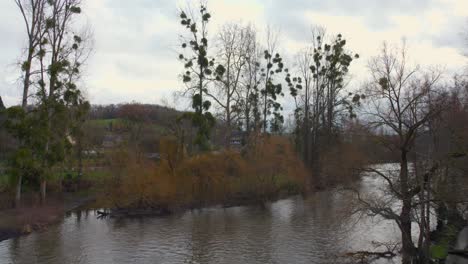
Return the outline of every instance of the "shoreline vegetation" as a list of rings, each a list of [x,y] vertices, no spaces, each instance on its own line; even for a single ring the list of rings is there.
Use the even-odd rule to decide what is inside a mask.
[[[135,151],[123,150],[112,152],[110,159],[110,168],[112,177],[108,178],[105,184],[106,188],[102,196],[98,197],[98,207],[115,208],[176,207],[199,208],[219,203],[226,204],[232,201],[251,199],[262,201],[267,201],[281,193],[294,194],[299,194],[306,191],[307,171],[286,137],[269,136],[259,140],[257,146],[251,150],[245,152],[232,150],[214,151],[187,157],[178,149],[176,140],[169,138],[160,141],[161,159],[158,163],[139,158]]]
[[[258,205],[262,207],[267,203],[298,195],[306,195],[312,192],[331,188],[339,183],[330,181],[326,186],[315,182],[295,151],[288,137],[270,135],[257,139],[256,147],[248,150],[234,149],[207,152],[185,157],[178,146],[176,138],[166,137],[159,142],[161,158],[156,161],[145,158],[133,148],[123,144],[101,158],[105,168],[98,172],[94,172],[80,179],[81,183],[64,177],[59,180],[62,190],[55,186],[45,206],[38,204],[21,208],[0,211],[0,215],[7,215],[10,217],[0,217],[0,241],[44,230],[60,221],[66,213],[76,209],[95,210],[99,217],[122,218],[156,217],[179,213],[189,210],[201,209],[217,206],[226,208],[240,206]],[[349,175],[348,182],[357,179],[356,175],[350,175],[351,168],[343,168],[341,172]],[[70,187],[78,188],[77,192],[66,192]]]
[[[231,208],[241,206],[257,206],[264,207],[266,203],[270,203],[298,195],[304,195],[300,193],[287,193],[283,192],[271,197],[259,200],[257,197],[245,197],[229,200],[222,203],[217,203],[201,205],[192,205],[173,207],[169,208],[165,206],[137,207],[96,209],[96,199],[93,197],[75,197],[73,202],[75,206],[69,207],[57,201],[51,202],[46,206],[30,207],[19,209],[0,210],[0,217],[2,220],[0,223],[0,242],[32,234],[32,233],[45,231],[49,227],[59,223],[67,213],[83,210],[91,210],[96,212],[99,218],[125,218],[130,219],[134,218],[161,217],[177,214],[192,210],[201,210],[213,207]]]
[[[261,204],[294,195],[305,193],[306,169],[295,153],[287,138],[272,136],[262,140],[257,149],[256,158],[252,154],[231,150],[210,152],[185,158],[177,154],[176,142],[172,139],[161,141],[161,152],[163,156],[158,162],[138,157],[136,152],[123,147],[111,152],[105,159],[108,166],[99,181],[85,184],[86,185],[95,185],[88,190],[71,194],[58,192],[50,195],[46,205],[34,204],[16,209],[0,210],[0,241],[44,230],[49,226],[59,222],[67,212],[80,208],[103,210],[98,212],[99,216],[114,217],[133,217],[162,216],[187,210],[198,209],[217,205],[227,207],[255,204]],[[62,186],[70,185],[62,179]],[[30,197],[32,202],[35,197]]]
[[[35,188],[40,184],[34,174],[23,176],[22,202],[16,209],[11,208],[15,203],[15,177],[9,174],[8,164],[0,164],[0,175],[5,181],[0,184],[0,240],[16,237],[45,229],[58,221],[69,211],[79,205],[88,209],[99,210],[100,217],[125,217],[158,216],[188,210],[216,206],[229,207],[247,205],[260,205],[290,196],[306,194],[315,190],[321,190],[357,179],[356,168],[368,163],[364,142],[356,138],[349,142],[334,143],[319,161],[324,177],[316,177],[306,165],[297,150],[294,134],[271,134],[257,133],[243,134],[237,139],[240,144],[225,144],[225,132],[222,127],[216,128],[213,134],[213,145],[209,151],[197,151],[190,147],[193,135],[181,133],[171,126],[181,113],[171,109],[153,105],[141,105],[135,103],[115,106],[93,107],[88,119],[83,125],[83,137],[79,145],[75,144],[76,151],[71,152],[60,165],[53,168],[52,174],[48,176],[47,199],[44,204]]]

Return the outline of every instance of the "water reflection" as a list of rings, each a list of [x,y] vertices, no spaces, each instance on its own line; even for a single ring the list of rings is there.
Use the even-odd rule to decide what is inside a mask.
[[[351,204],[349,193],[323,192],[309,196],[305,199],[298,197],[273,203],[264,208],[255,206],[224,209],[216,208],[194,211],[168,217],[133,220],[126,219],[120,220],[108,219],[98,220],[94,212],[80,212],[71,214],[64,218],[62,223],[44,232],[0,243],[0,263],[105,263],[277,263],[329,263],[333,255],[352,250],[373,250],[371,241],[385,241],[398,238],[397,228],[390,222],[377,219],[357,219],[348,215]],[[376,184],[371,177],[362,181],[361,189]]]

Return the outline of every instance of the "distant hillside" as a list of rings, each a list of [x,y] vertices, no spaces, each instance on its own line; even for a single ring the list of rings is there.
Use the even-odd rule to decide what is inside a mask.
[[[127,135],[132,131],[129,131],[129,123],[135,123],[144,124],[140,129],[139,136],[144,143],[142,145],[149,150],[157,143],[153,142],[160,136],[174,135],[176,120],[183,115],[183,112],[171,108],[153,104],[148,104],[130,103],[126,104],[92,105],[86,125],[88,131],[87,135],[93,143],[92,145],[100,145],[104,139],[106,134],[112,133],[113,134]],[[212,132],[211,138],[213,145],[219,145],[225,142],[225,130],[222,121],[218,120],[215,127]],[[194,139],[196,130],[191,128],[191,122],[187,120],[181,124],[189,141]]]
[[[169,126],[174,122],[176,118],[183,113],[174,109],[158,105],[132,103],[130,104],[92,105],[89,116],[89,120],[101,120],[101,122],[109,122],[109,120],[116,120],[120,119],[127,120],[133,120],[154,122],[164,127]]]

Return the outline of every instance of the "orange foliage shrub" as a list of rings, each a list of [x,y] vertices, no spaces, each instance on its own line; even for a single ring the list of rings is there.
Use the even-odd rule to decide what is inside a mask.
[[[139,160],[128,151],[119,151],[112,154],[111,161],[114,173],[113,183],[109,183],[110,197],[114,206],[123,207],[149,207],[163,204],[172,206],[183,205],[192,205],[199,206],[220,203],[225,203],[237,199],[270,199],[282,194],[291,194],[303,192],[305,184],[306,170],[287,138],[271,136],[263,138],[255,148],[243,154],[232,151],[214,152],[206,153],[183,159],[183,152],[172,139],[163,139],[160,144],[161,154],[161,162],[155,162],[144,160]]]
[[[294,184],[304,189],[307,175],[307,172],[303,163],[298,156],[288,138],[277,136],[262,137],[256,148],[247,153],[247,157],[252,165],[253,173],[260,181],[266,183],[266,187],[272,189],[279,188],[287,188],[289,184]]]
[[[191,199],[195,202],[223,201],[235,192],[232,187],[233,187],[232,182],[237,180],[248,174],[248,164],[238,153],[230,152],[224,152],[220,153],[209,153],[196,156],[188,159],[183,162],[177,172],[179,179],[186,183],[190,183],[191,187],[188,191],[191,195]]]
[[[111,154],[110,161],[111,172],[113,176],[107,185],[108,189],[99,203],[106,207],[150,207],[154,205],[167,204],[173,201],[177,195],[176,188],[176,183],[171,175],[171,172],[168,165],[164,162],[157,164],[149,160],[142,159],[138,159],[136,155],[132,152],[127,150],[119,150]]]

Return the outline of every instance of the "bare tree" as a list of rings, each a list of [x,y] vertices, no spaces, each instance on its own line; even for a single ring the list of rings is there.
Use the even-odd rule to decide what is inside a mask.
[[[260,44],[257,38],[257,33],[255,28],[248,25],[245,29],[245,64],[241,73],[241,78],[239,82],[237,101],[237,109],[241,114],[245,129],[249,134],[253,131],[258,132],[262,131],[267,133],[269,121],[271,126],[272,131],[279,127],[284,121],[280,112],[282,109],[281,104],[277,101],[279,96],[284,96],[281,83],[278,78],[280,73],[284,72],[284,65],[283,60],[277,51],[278,47],[278,39],[277,33],[267,27],[266,47]],[[272,114],[273,118],[269,120]]]
[[[384,180],[393,199],[399,201],[400,205],[395,208],[389,203],[382,203],[375,201],[363,201],[368,211],[372,213],[395,221],[401,230],[402,242],[402,263],[409,264],[416,255],[416,250],[411,233],[412,211],[415,207],[415,201],[423,189],[410,165],[410,154],[414,149],[416,139],[425,129],[429,121],[437,116],[441,111],[439,107],[427,107],[431,102],[431,94],[436,92],[436,84],[440,77],[440,71],[423,71],[418,67],[409,67],[406,48],[403,42],[403,46],[395,50],[390,48],[384,43],[381,54],[373,58],[369,63],[372,79],[366,90],[367,95],[370,99],[369,109],[365,113],[369,119],[370,125],[374,128],[382,127],[391,134],[395,135],[395,140],[382,139],[393,151],[398,152],[400,157],[399,166],[395,173],[378,169],[367,169]],[[437,167],[435,163],[430,169],[421,174],[426,179],[435,172]]]
[[[247,35],[248,39],[246,41],[246,57],[245,66],[242,73],[241,85],[239,89],[239,95],[237,104],[243,113],[242,118],[244,123],[244,127],[248,135],[253,129],[258,130],[260,121],[259,104],[259,86],[261,82],[261,69],[260,65],[261,55],[260,46],[257,39],[257,33],[253,25],[245,29],[248,31]]]
[[[207,95],[215,101],[222,111],[227,130],[225,142],[226,146],[229,147],[229,141],[233,124],[237,119],[239,115],[237,102],[238,100],[242,74],[247,63],[247,52],[251,34],[248,27],[244,27],[237,24],[225,24],[222,28],[217,37],[218,47],[217,62],[224,68],[225,74],[216,77],[214,84],[216,90],[212,92],[207,92]]]
[[[295,114],[297,127],[296,132],[302,142],[298,143],[298,146],[302,146],[303,159],[309,166],[311,162],[311,149],[313,149],[311,142],[317,142],[318,138],[319,124],[319,119],[321,111],[320,106],[323,95],[323,87],[320,76],[313,73],[311,68],[314,63],[314,50],[317,51],[318,46],[322,45],[321,43],[325,36],[325,30],[319,26],[312,29],[312,45],[304,49],[296,55],[296,77],[292,78],[290,73],[286,79],[289,85],[291,94],[295,100],[296,108]]]
[[[312,40],[310,46],[299,53],[296,58],[296,66],[294,70],[288,73],[286,80],[296,103],[296,142],[303,155],[303,159],[308,166],[313,169],[315,175],[319,175],[321,171],[319,162],[321,153],[326,151],[337,139],[343,110],[351,110],[352,103],[349,99],[352,94],[344,92],[347,82],[349,68],[353,59],[358,58],[358,55],[353,55],[345,49],[346,41],[340,34],[330,41],[322,27],[313,27],[312,32]]]
[[[27,43],[26,58],[22,63],[21,68],[24,73],[23,80],[23,88],[22,105],[23,109],[26,109],[29,95],[29,89],[31,84],[31,80],[33,61],[40,54],[38,48],[43,40],[45,24],[44,9],[46,4],[46,0],[14,0],[20,11],[24,21],[27,35]]]
[[[282,84],[277,79],[277,75],[283,72],[284,64],[280,55],[277,51],[278,47],[278,33],[271,29],[269,26],[266,33],[266,47],[263,56],[261,72],[262,82],[263,86],[260,90],[260,96],[263,133],[267,133],[268,129],[268,119],[272,114],[274,119],[270,121],[272,131],[279,129],[278,125],[282,124],[284,121],[280,112],[282,109],[281,105],[277,100],[279,96],[284,96],[282,89]]]

